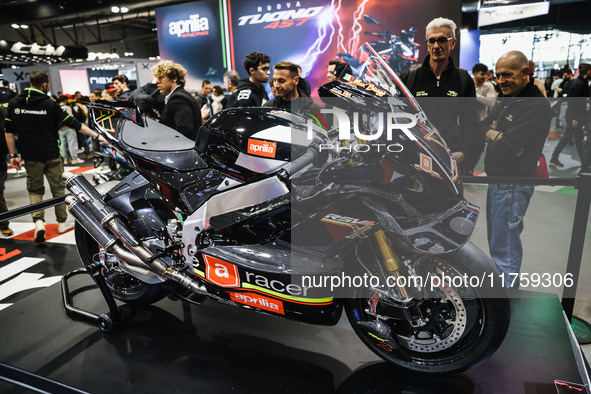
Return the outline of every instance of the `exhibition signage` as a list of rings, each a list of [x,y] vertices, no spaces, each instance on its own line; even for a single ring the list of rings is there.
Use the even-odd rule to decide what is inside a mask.
[[[403,55],[395,52],[400,46],[397,40],[403,30],[409,32],[413,26],[417,31],[414,40],[417,45],[417,61],[410,61],[405,64],[407,70],[411,65],[422,61],[427,54],[424,42],[425,35],[424,28],[431,19],[441,16],[449,18],[459,23],[461,16],[461,0],[454,0],[443,2],[435,2],[428,0],[418,0],[412,1],[398,0],[386,2],[375,0],[344,1],[340,0],[314,0],[282,1],[271,4],[257,0],[228,0],[229,34],[231,50],[231,67],[240,73],[243,78],[247,76],[243,63],[244,56],[253,51],[263,52],[271,56],[271,66],[281,61],[291,61],[301,66],[303,75],[312,86],[312,96],[316,95],[317,87],[327,82],[326,71],[328,62],[338,57],[342,60],[355,62],[355,56],[358,48],[366,41],[372,41],[382,54],[393,61]],[[374,17],[380,24],[368,23],[364,15]],[[367,34],[379,32],[383,36]],[[387,38],[388,33],[392,39]]]
[[[202,80],[207,79],[217,84],[221,84],[223,75],[228,68],[225,57],[224,30],[224,19],[220,16],[222,12],[222,3],[218,0],[203,0],[195,2],[159,8],[156,9],[156,20],[158,31],[159,52],[162,59],[172,60],[181,65],[187,70],[187,81],[186,86],[188,90],[200,90]]]
[[[28,44],[20,42],[15,42],[3,40],[0,40],[0,54],[5,55],[12,54],[10,55],[39,56],[51,58],[87,59],[88,53],[87,48],[80,46],[65,46],[61,45],[56,47],[50,44],[43,45],[36,43]]]
[[[479,27],[501,23],[548,14],[550,4],[547,0],[543,2],[511,5],[494,7],[484,7],[479,10],[478,17],[478,23]]]
[[[90,91],[97,89],[104,89],[113,82],[113,77],[119,74],[118,70],[97,70],[87,69],[88,78]]]
[[[407,70],[412,65],[422,62],[427,53],[424,43],[426,24],[435,17],[447,17],[459,23],[461,16],[461,0],[434,2],[427,0],[398,0],[387,2],[376,0],[345,1],[341,0],[305,0],[276,2],[272,4],[258,0],[205,0],[197,2],[160,8],[156,10],[160,55],[161,59],[170,59],[184,66],[189,74],[187,85],[190,90],[200,90],[202,79],[208,79],[221,86],[223,73],[230,68],[238,71],[242,78],[248,77],[243,65],[245,55],[254,51],[266,53],[271,57],[271,66],[281,61],[291,61],[301,66],[303,75],[312,86],[312,96],[316,95],[317,87],[327,82],[326,69],[329,61],[338,57],[344,61],[355,62],[356,51],[365,41],[371,41],[380,53],[392,63],[399,59],[408,58],[398,72]],[[414,49],[411,55],[399,52],[407,43]],[[371,23],[366,16],[375,18],[378,23]],[[457,63],[458,50],[451,53]]]

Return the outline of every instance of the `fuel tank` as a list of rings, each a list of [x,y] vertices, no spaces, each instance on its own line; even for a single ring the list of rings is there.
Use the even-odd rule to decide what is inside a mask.
[[[276,172],[287,163],[305,153],[311,140],[308,138],[307,121],[305,117],[274,108],[234,108],[225,110],[215,115],[205,125],[200,128],[196,141],[197,148],[210,167],[214,168],[241,179],[250,180],[265,177]],[[313,128],[312,134],[319,133],[319,129]]]

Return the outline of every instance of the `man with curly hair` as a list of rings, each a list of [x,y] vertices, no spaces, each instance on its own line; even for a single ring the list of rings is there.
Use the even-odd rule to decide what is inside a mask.
[[[165,103],[160,122],[176,130],[191,140],[195,140],[198,130],[202,123],[201,112],[198,104],[194,97],[183,88],[186,82],[186,71],[182,66],[171,61],[167,60],[159,63],[153,68],[153,75],[157,80],[157,87],[161,94],[165,95]]]

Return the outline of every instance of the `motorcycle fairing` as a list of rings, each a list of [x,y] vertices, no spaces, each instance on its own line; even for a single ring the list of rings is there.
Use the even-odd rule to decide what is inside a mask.
[[[276,177],[270,177],[259,181],[250,183],[224,191],[213,196],[188,217],[185,221],[182,239],[185,246],[183,253],[188,261],[191,261],[191,251],[196,245],[196,241],[200,233],[211,226],[210,219],[214,217],[260,204],[281,196],[288,195],[289,191],[283,182]]]
[[[264,247],[255,249],[249,248],[241,250],[232,250],[238,254],[223,253],[222,248],[214,248],[196,256],[193,260],[195,274],[202,279],[209,293],[220,300],[229,303],[248,309],[254,309],[259,312],[271,314],[312,324],[329,325],[335,325],[339,321],[342,309],[342,304],[336,301],[332,295],[325,289],[308,286],[302,280],[302,275],[286,268],[286,272],[282,272],[274,267],[271,260],[264,262],[266,252]],[[288,265],[287,261],[296,262],[287,249],[283,255],[283,263]],[[331,270],[324,270],[328,274],[336,274],[339,268],[336,264]],[[234,264],[237,260],[237,256],[241,256],[238,263]],[[266,251],[275,253],[275,249]],[[246,262],[249,258],[255,260]],[[232,256],[232,260],[225,259]]]
[[[421,220],[409,221],[410,224],[402,225],[396,220],[383,203],[371,198],[366,198],[363,203],[373,211],[383,227],[394,236],[402,247],[422,253],[431,254],[441,254],[455,251],[462,247],[468,240],[474,229],[479,213],[479,208],[465,200],[461,200],[452,207],[441,214],[436,215],[422,216]]]
[[[333,81],[320,87],[319,92],[320,97],[328,104],[347,109],[351,108],[355,110],[364,109],[370,112],[405,112],[416,116],[417,123],[414,127],[406,129],[414,136],[416,147],[409,146],[406,148],[416,151],[415,157],[411,158],[407,155],[405,159],[414,168],[432,177],[448,182],[456,194],[462,195],[462,187],[458,172],[457,164],[443,139],[437,130],[427,118],[415,99],[397,76],[371,46],[366,43],[361,47],[360,52],[367,54],[367,60],[360,66],[361,74],[354,76],[341,76],[341,80]],[[381,97],[375,93],[376,89],[387,94]],[[393,134],[403,134],[402,130],[395,130]],[[368,130],[367,134],[374,134],[373,130]],[[330,100],[337,99],[337,105]],[[438,171],[433,171],[436,166]]]

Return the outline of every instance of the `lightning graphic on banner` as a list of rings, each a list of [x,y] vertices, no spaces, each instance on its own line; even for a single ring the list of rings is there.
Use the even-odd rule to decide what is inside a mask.
[[[309,48],[303,58],[299,60],[299,64],[302,68],[302,76],[307,77],[312,69],[316,60],[331,47],[335,34],[337,35],[336,44],[337,48],[337,52],[343,52],[353,54],[357,51],[359,45],[362,28],[360,21],[363,17],[366,4],[371,0],[362,0],[353,15],[353,28],[349,35],[348,45],[345,45],[344,29],[339,14],[342,4],[342,0],[331,0],[331,7],[318,16],[318,35],[316,40]],[[337,28],[334,27],[336,22]]]
[[[357,9],[354,14],[353,27],[351,34],[351,39],[349,40],[349,44],[348,53],[353,55],[357,51],[359,44],[359,36],[362,30],[362,26],[359,20],[363,17],[365,9],[365,5],[370,1],[368,0],[363,0],[361,4],[359,4]]]
[[[318,16],[318,37],[308,50],[302,60],[299,61],[299,64],[302,69],[302,74],[304,77],[308,76],[318,56],[327,51],[330,47],[335,33],[335,29],[332,22],[335,17],[338,19],[338,15],[334,6],[336,0],[332,0],[330,7]],[[330,35],[326,44],[323,43],[330,28]],[[339,9],[340,7],[340,0],[339,0]]]

